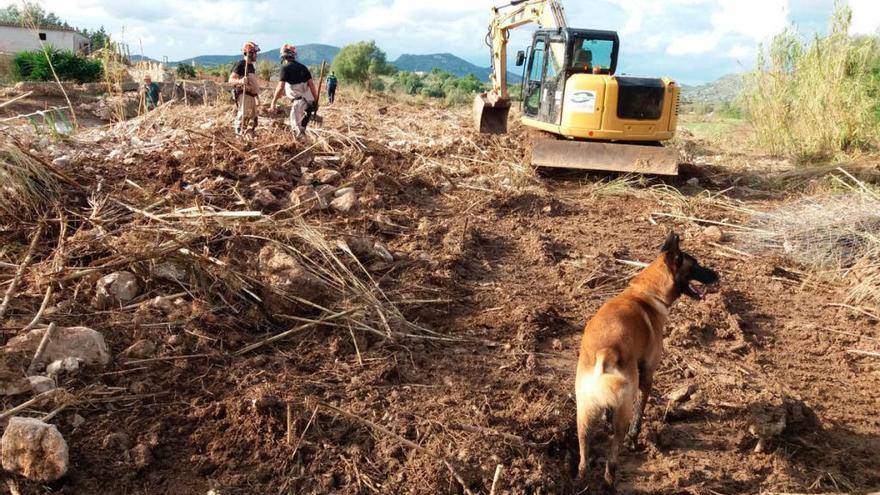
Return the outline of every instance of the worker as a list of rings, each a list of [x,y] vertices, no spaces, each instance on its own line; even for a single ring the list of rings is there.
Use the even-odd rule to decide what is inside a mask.
[[[275,112],[277,103],[283,93],[293,101],[289,121],[292,132],[297,136],[303,135],[311,117],[318,110],[318,99],[319,95],[309,70],[306,66],[296,61],[296,47],[285,43],[280,50],[280,56],[284,64],[281,69],[279,82],[276,88],[270,107],[270,112]]]
[[[327,78],[327,82],[328,100],[331,105],[334,102],[338,84],[337,78],[332,70]]]
[[[143,82],[144,83],[143,90],[143,99],[147,112],[154,109],[163,103],[163,98],[159,84],[152,82],[151,75],[145,75]]]
[[[236,117],[234,123],[234,127],[236,134],[240,135],[244,132],[252,136],[257,126],[258,120],[259,94],[259,82],[255,73],[255,64],[260,47],[255,43],[249,40],[242,47],[243,59],[235,65],[229,77],[229,82],[234,85],[235,102],[237,106]]]

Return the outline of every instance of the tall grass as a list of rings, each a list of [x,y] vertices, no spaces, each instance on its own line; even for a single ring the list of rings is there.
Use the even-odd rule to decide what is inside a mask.
[[[793,27],[775,37],[768,50],[761,50],[755,71],[749,75],[743,101],[747,116],[755,126],[756,145],[770,152],[789,155],[802,160],[828,158],[877,148],[880,143],[880,36],[850,36],[852,12],[846,4],[837,0],[828,36],[815,35],[810,41],[802,39]]]

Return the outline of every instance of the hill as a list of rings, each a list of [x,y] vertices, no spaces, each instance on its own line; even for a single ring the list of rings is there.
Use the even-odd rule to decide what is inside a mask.
[[[392,62],[399,70],[413,72],[429,72],[435,68],[440,69],[460,77],[472,74],[482,80],[487,81],[491,73],[491,68],[481,67],[471,63],[454,55],[447,53],[438,53],[440,54],[417,55],[405,54],[400,56],[396,61]],[[517,83],[521,80],[520,76],[508,71],[508,77],[511,83]]]
[[[305,44],[297,47],[298,58],[300,62],[308,65],[320,64],[322,60],[332,61],[340,49],[334,46],[319,44]],[[227,64],[234,62],[240,59],[242,55],[204,55],[179,61],[175,63],[195,63],[200,65],[213,66]],[[277,61],[280,47],[261,51],[260,58]]]
[[[684,101],[691,103],[729,103],[734,101],[738,97],[745,87],[745,74],[731,74],[722,77],[715,81],[697,86],[684,86],[682,89],[682,97]]]

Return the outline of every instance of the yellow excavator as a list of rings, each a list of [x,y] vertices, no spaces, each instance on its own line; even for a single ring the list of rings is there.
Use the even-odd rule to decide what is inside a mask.
[[[673,139],[677,124],[680,86],[670,79],[637,77],[616,74],[620,42],[617,32],[568,28],[562,4],[557,0],[515,0],[492,9],[487,43],[491,46],[493,69],[490,91],[477,95],[474,102],[475,124],[480,133],[506,133],[511,102],[507,84],[507,48],[510,30],[533,23],[541,27],[534,33],[530,49],[517,53],[516,65],[523,68],[522,95],[522,124],[551,135],[532,144],[532,164],[536,166],[588,169],[668,175],[678,175],[678,162],[675,150],[662,146],[662,142]]]

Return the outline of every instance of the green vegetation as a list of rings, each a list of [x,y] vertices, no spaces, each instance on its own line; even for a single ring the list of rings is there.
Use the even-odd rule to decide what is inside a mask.
[[[266,81],[269,81],[275,75],[279,74],[280,67],[278,64],[268,60],[263,59],[257,61],[255,68],[256,73],[258,77]]]
[[[766,52],[762,50],[756,71],[750,75],[743,101],[747,118],[754,124],[758,146],[771,152],[787,154],[803,160],[825,158],[878,148],[880,138],[880,36],[854,37],[849,35],[852,12],[846,5],[838,2],[833,15],[831,33],[824,37],[816,36],[807,43],[791,28],[777,36]]]
[[[45,52],[40,50],[21,52],[15,55],[12,62],[14,75],[22,80],[39,81],[47,81],[54,80],[51,67],[54,67],[59,79],[63,81],[73,81],[81,83],[98,81],[102,77],[103,69],[101,61],[92,60],[79,56],[69,51],[63,51],[47,48]]]
[[[440,69],[433,69],[429,74],[421,74],[413,72],[399,72],[394,79],[392,86],[393,90],[412,95],[419,95],[436,98],[445,98],[448,105],[469,104],[473,99],[473,95],[484,90],[484,83],[472,74],[464,77],[458,77]]]
[[[23,26],[53,26],[66,28],[70,28],[70,26],[53,13],[45,11],[38,3],[29,1],[23,1],[21,7],[15,4],[10,5],[0,10],[0,22],[20,24]]]
[[[195,67],[190,64],[184,64],[178,64],[176,68],[176,74],[177,78],[184,79],[195,79],[197,76],[197,72]]]
[[[394,66],[388,64],[386,54],[371,40],[370,42],[360,42],[343,47],[333,61],[332,68],[343,82],[347,82],[363,84],[365,88],[371,89],[378,86],[375,82],[382,75],[392,75],[398,71]]]

